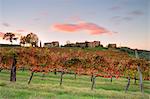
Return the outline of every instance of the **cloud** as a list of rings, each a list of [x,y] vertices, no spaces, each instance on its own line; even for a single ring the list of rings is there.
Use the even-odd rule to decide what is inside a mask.
[[[6,22],[2,23],[2,25],[6,27],[10,27],[10,24],[8,23],[4,23]]]
[[[116,25],[120,24],[124,22],[128,22],[133,20],[134,18],[130,16],[114,16],[109,20]]]
[[[5,33],[1,32],[0,33],[0,37],[3,37]]]
[[[139,10],[135,10],[133,11],[132,11],[128,13],[127,14],[126,12],[127,16],[114,16],[110,18],[110,21],[116,24],[119,24],[123,22],[127,22],[131,21],[135,19],[134,17],[145,15],[143,14],[145,13]]]
[[[93,23],[81,23],[78,25],[82,28],[80,29],[84,29],[90,32],[90,34],[94,34],[92,35],[98,34],[109,33],[109,31],[104,28],[97,25]]]
[[[55,24],[53,27],[58,30],[68,32],[75,32],[80,30],[81,29],[78,25],[72,24]]]
[[[17,32],[26,32],[26,30],[20,29],[18,30],[15,31]]]
[[[111,17],[111,19],[112,21],[117,20],[119,20],[123,17],[119,16],[115,16]]]
[[[134,18],[130,17],[123,17],[122,20],[126,21],[130,21]]]
[[[93,23],[81,22],[82,23],[72,24],[59,24],[61,23],[57,24],[54,24],[52,27],[57,30],[60,31],[67,32],[71,32],[69,33],[73,32],[76,32],[84,30],[91,34],[92,35],[108,34],[109,34],[113,33],[111,32],[105,28]]]
[[[139,10],[134,10],[136,11],[129,12],[129,15],[138,16],[144,15],[144,12],[143,12]]]
[[[119,6],[114,6],[110,8],[109,9],[109,10],[114,11],[121,10],[121,7]]]

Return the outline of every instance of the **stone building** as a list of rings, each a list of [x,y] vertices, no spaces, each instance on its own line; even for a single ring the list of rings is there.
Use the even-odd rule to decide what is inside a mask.
[[[117,48],[117,45],[115,44],[108,44],[108,48]]]
[[[44,43],[44,47],[49,47],[47,48],[52,47],[59,47],[59,42],[58,41],[54,41],[52,42]]]
[[[84,42],[76,42],[76,47],[86,48],[84,47],[86,47],[86,43]]]
[[[85,41],[86,42],[82,42],[70,43],[63,46],[66,47],[79,47],[83,48],[88,47],[97,47],[101,46],[100,43],[100,41],[95,41],[91,42]]]
[[[100,41],[95,41],[91,42],[85,42],[87,47],[96,47],[100,46]]]
[[[75,43],[72,43],[64,45],[64,47],[76,47],[76,44]]]

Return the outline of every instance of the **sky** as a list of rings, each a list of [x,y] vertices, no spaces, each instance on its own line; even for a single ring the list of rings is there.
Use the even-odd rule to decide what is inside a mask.
[[[77,42],[92,41],[101,41],[102,45],[106,46],[110,43],[116,43],[118,47],[120,46],[124,46],[132,48],[143,49],[150,50],[150,10],[150,0],[0,0],[0,43],[9,43],[9,41],[3,40],[2,37],[4,33],[9,32],[15,33],[19,37],[22,35],[26,35],[31,32],[37,34],[42,43],[54,41],[59,41],[62,45],[69,41],[73,43]],[[13,43],[19,43],[18,42]]]

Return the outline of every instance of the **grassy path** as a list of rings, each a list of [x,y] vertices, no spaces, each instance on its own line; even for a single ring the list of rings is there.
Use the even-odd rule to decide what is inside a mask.
[[[150,81],[144,81],[144,94],[140,93],[139,87],[138,84],[136,85],[133,84],[134,81],[131,80],[131,85],[128,92],[126,93],[125,94],[124,89],[127,83],[127,79],[119,78],[121,79],[116,79],[114,78],[112,83],[111,84],[110,79],[102,78],[96,78],[96,85],[94,90],[92,91],[90,90],[91,86],[90,77],[88,76],[77,76],[76,80],[74,79],[74,75],[69,74],[65,74],[64,77],[63,82],[63,86],[59,86],[60,74],[55,75],[52,73],[47,74],[43,79],[41,73],[37,73],[34,75],[30,85],[27,84],[30,74],[30,72],[27,72],[17,71],[17,82],[15,83],[10,83],[9,80],[9,71],[3,71],[1,72],[0,73],[0,99],[149,99],[150,97]]]

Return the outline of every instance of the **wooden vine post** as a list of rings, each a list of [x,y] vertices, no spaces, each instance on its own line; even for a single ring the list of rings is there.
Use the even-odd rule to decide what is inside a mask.
[[[31,81],[34,74],[34,72],[31,72],[31,74],[30,78],[28,82],[29,85]]]
[[[91,78],[92,83],[91,90],[93,90],[94,89],[96,76],[93,74],[92,75],[92,80]]]
[[[16,62],[17,64],[16,56],[17,55],[13,54],[13,61],[11,69],[10,80],[12,82],[16,82]]]
[[[140,78],[139,76],[140,84],[140,91],[143,93],[144,92],[143,87],[143,83],[142,74],[140,66],[140,64],[138,64],[137,67],[139,74]],[[139,58],[137,50],[135,50],[135,57],[138,58]]]
[[[60,87],[62,85],[63,79],[63,75],[65,74],[63,70],[61,71],[60,80]]]
[[[127,92],[130,85],[130,74],[128,77],[128,82],[126,87],[125,92]]]

